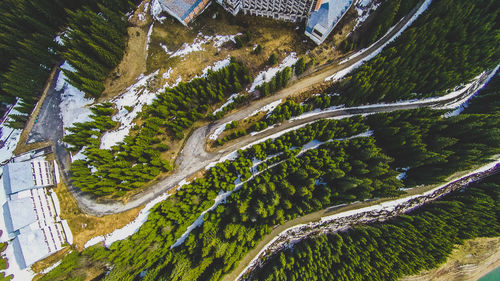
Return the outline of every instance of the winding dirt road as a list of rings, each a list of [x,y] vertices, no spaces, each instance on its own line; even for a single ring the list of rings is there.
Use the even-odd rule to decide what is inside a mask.
[[[420,8],[426,1],[422,0],[416,8],[378,41],[349,60],[322,66],[316,71],[307,75],[274,95],[255,101],[250,105],[231,114],[222,119],[199,128],[195,130],[186,141],[183,149],[177,158],[175,170],[170,176],[154,184],[132,197],[125,203],[114,201],[97,201],[91,195],[83,193],[68,184],[70,190],[75,197],[80,208],[85,212],[93,215],[100,216],[123,212],[147,203],[175,187],[182,181],[205,169],[210,164],[221,160],[226,156],[243,147],[270,137],[276,137],[281,132],[302,126],[324,118],[341,118],[356,114],[368,114],[426,107],[438,107],[467,100],[479,87],[482,82],[487,78],[485,73],[466,91],[459,95],[450,95],[437,99],[431,99],[402,103],[386,104],[346,108],[313,114],[310,114],[305,118],[283,122],[275,127],[255,135],[249,135],[241,138],[237,141],[211,153],[205,151],[207,137],[218,127],[227,122],[244,119],[264,106],[278,100],[301,93],[310,89],[327,78],[351,66],[368,57],[389,41],[402,30]],[[65,179],[68,179],[69,159],[63,145],[56,140],[56,151]]]
[[[204,169],[211,164],[220,161],[237,150],[256,142],[269,138],[275,138],[287,131],[296,129],[321,119],[330,118],[342,118],[360,114],[370,114],[400,110],[407,110],[425,107],[434,108],[446,107],[447,105],[466,101],[477,91],[490,76],[485,72],[481,77],[464,89],[457,93],[453,93],[442,97],[401,103],[372,105],[337,109],[325,112],[318,112],[310,114],[304,118],[286,121],[269,130],[263,131],[255,135],[248,135],[231,144],[215,152],[210,153],[205,151],[207,137],[219,126],[227,122],[245,118],[259,107],[250,106],[217,122],[196,129],[187,140],[176,162],[177,168],[172,175],[157,183],[132,198],[125,204],[118,202],[98,202],[86,195],[81,193],[75,194],[81,208],[88,213],[99,216],[122,212],[137,207],[150,201],[176,186],[183,180]],[[257,103],[262,107],[262,100]]]

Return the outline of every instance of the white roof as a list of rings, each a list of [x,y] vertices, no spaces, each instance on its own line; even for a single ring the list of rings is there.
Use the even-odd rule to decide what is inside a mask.
[[[35,186],[35,182],[33,178],[33,174],[32,169],[31,162],[21,162],[17,163],[10,163],[6,164],[3,168],[3,175],[4,187],[7,194],[12,194],[21,191],[34,188]]]
[[[9,232],[13,232],[21,228],[34,223],[37,219],[36,214],[33,207],[32,199],[28,197],[29,198],[25,198],[13,200],[8,200],[4,205],[4,214],[6,226]]]
[[[49,249],[46,242],[44,232],[42,229],[35,230],[21,233],[13,240],[17,242],[14,244],[15,248],[16,259],[19,261],[24,261],[24,266],[24,268],[43,258],[50,254]],[[23,267],[23,266],[20,262],[20,267]]]

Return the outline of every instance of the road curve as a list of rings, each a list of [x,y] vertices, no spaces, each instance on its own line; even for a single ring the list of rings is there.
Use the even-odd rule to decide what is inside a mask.
[[[451,104],[465,102],[490,78],[494,70],[489,73],[485,72],[474,82],[457,94],[453,93],[442,97],[399,103],[373,105],[344,108],[311,114],[304,118],[285,121],[270,130],[263,131],[255,135],[247,135],[215,152],[205,152],[207,138],[216,126],[228,121],[247,117],[234,114],[232,120],[229,116],[223,121],[217,122],[195,129],[186,142],[176,162],[177,167],[173,174],[159,182],[154,184],[132,198],[125,204],[116,201],[98,202],[92,198],[75,190],[72,190],[82,209],[89,214],[100,216],[123,212],[149,202],[177,185],[183,180],[206,168],[209,164],[219,161],[225,157],[243,147],[270,137],[274,138],[285,131],[293,130],[321,119],[330,118],[341,118],[359,114],[370,114],[400,110],[408,110],[426,107],[431,108],[441,108]],[[65,148],[57,146],[58,151]]]
[[[261,239],[256,246],[243,257],[233,271],[223,276],[222,281],[232,281],[241,280],[243,276],[262,266],[263,257],[268,257],[282,250],[292,243],[296,243],[306,238],[347,229],[355,225],[384,221],[408,212],[420,206],[466,186],[500,172],[500,159],[495,160],[461,176],[450,180],[443,184],[428,191],[424,190],[412,195],[408,195],[395,199],[379,199],[327,208],[289,221],[275,228]]]
[[[355,114],[368,114],[415,108],[443,106],[448,103],[463,101],[467,100],[471,95],[468,91],[461,95],[435,100],[409,102],[403,104],[399,103],[360,107],[344,108],[338,110],[315,114],[305,118],[292,121],[286,121],[270,130],[265,131],[253,136],[245,136],[234,143],[222,148],[218,151],[210,153],[205,151],[207,137],[219,126],[227,122],[244,119],[260,108],[274,101],[301,93],[322,82],[328,77],[357,63],[370,55],[390,40],[398,33],[413,16],[425,1],[421,0],[418,6],[378,41],[355,57],[341,64],[337,62],[320,67],[314,72],[302,78],[274,95],[255,101],[250,105],[219,120],[202,127],[195,129],[185,143],[184,148],[180,153],[176,162],[177,167],[171,175],[130,198],[126,203],[109,200],[100,200],[75,188],[67,182],[69,170],[69,157],[61,141],[55,143],[56,152],[64,177],[65,182],[76,199],[80,208],[86,213],[97,216],[101,216],[123,212],[145,204],[163,194],[177,185],[183,180],[190,177],[210,164],[217,161],[244,146],[271,136],[280,132],[325,118],[340,118]]]

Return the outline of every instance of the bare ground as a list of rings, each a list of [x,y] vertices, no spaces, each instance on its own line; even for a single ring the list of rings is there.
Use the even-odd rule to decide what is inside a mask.
[[[479,238],[465,241],[464,245],[457,245],[446,262],[438,268],[431,270],[424,271],[417,275],[404,277],[399,280],[404,281],[446,281],[450,280],[461,281],[472,281],[477,280],[494,269],[500,266],[500,236],[493,238]]]

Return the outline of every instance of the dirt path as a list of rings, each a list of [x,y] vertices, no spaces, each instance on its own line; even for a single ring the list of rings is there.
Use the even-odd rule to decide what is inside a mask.
[[[293,121],[287,121],[272,129],[253,136],[247,136],[240,139],[236,142],[213,153],[207,153],[205,149],[207,136],[220,125],[224,123],[245,118],[255,111],[274,101],[304,92],[314,85],[322,82],[328,77],[354,64],[367,57],[393,37],[408,21],[413,16],[420,6],[419,4],[411,13],[402,20],[387,34],[372,46],[368,48],[354,58],[342,64],[335,63],[324,67],[312,73],[272,96],[254,102],[250,105],[220,120],[195,130],[186,142],[176,161],[177,169],[168,177],[130,198],[126,204],[114,201],[97,202],[92,196],[79,192],[73,188],[70,188],[83,211],[93,215],[100,216],[123,212],[146,203],[159,196],[177,185],[183,180],[205,169],[208,164],[215,162],[246,145],[263,139],[279,132],[313,122],[323,118],[346,117],[352,114],[365,114],[415,108],[436,106],[444,103],[469,98],[465,95],[438,102],[400,104],[390,104],[372,107],[361,107],[340,109],[334,112],[322,113],[302,119]],[[64,171],[67,176],[68,164],[67,159],[62,159]]]
[[[418,206],[439,198],[442,195],[458,189],[480,179],[490,176],[492,174],[497,173],[500,168],[500,160],[496,158],[496,161],[473,170],[466,175],[449,178],[446,184],[419,187],[412,191],[413,195],[405,194],[396,199],[392,198],[386,198],[350,204],[344,206],[330,207],[295,219],[287,222],[274,228],[272,232],[263,237],[256,246],[243,257],[232,272],[224,276],[222,281],[228,281],[239,280],[243,273],[247,273],[257,265],[259,260],[264,256],[269,257],[271,253],[277,252],[284,247],[292,240],[295,242],[315,234],[313,233],[308,234],[307,231],[316,231],[321,234],[328,232],[334,232],[338,229],[343,229],[350,227],[354,224],[362,224],[363,220],[368,221],[372,220],[376,213],[377,221],[382,221],[412,209]],[[340,215],[338,218],[328,219],[331,215]],[[333,231],[328,229],[328,224],[334,225]],[[377,207],[383,205],[378,212]],[[369,211],[370,207],[375,207],[375,209]],[[343,217],[342,214],[349,214]],[[318,229],[323,227],[323,231]],[[282,242],[283,237],[287,237]],[[303,227],[296,228],[302,225]]]

